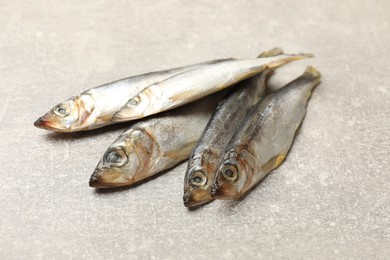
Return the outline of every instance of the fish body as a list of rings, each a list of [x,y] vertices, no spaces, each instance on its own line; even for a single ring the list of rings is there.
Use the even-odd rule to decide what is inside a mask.
[[[146,87],[160,81],[189,70],[212,64],[232,60],[230,59],[222,59],[218,60],[214,60],[162,71],[152,72],[126,78],[86,90],[77,96],[71,98],[57,105],[34,123],[35,126],[41,128],[59,132],[72,132],[89,130],[102,127],[106,125],[113,124],[112,117],[117,112],[123,107],[130,98]]]
[[[188,105],[136,123],[123,133],[117,139],[108,149],[100,161],[92,175],[89,183],[91,187],[105,188],[124,186],[133,184],[156,174],[166,169],[170,168],[187,159],[215,109],[222,96],[223,93],[216,93],[216,94]]]
[[[213,64],[179,74],[162,81],[154,84],[144,89],[128,101],[122,109],[114,115],[113,120],[119,122],[133,120],[164,111],[180,106],[226,88],[238,82],[253,76],[267,69],[273,69],[292,61],[312,57],[308,54],[289,55],[284,54],[279,56],[244,60],[235,60],[224,62],[220,64]]]
[[[188,207],[195,207],[213,200],[211,193],[211,189],[218,167],[220,163],[227,144],[232,137],[236,129],[257,101],[265,95],[266,89],[265,81],[270,71],[266,70],[259,74],[240,82],[234,87],[229,90],[208,123],[204,131],[198,141],[190,156],[184,180],[184,195],[183,197],[184,205]],[[274,48],[260,54],[259,57],[269,57],[283,54],[282,50],[278,48]]]
[[[224,99],[219,105],[216,111],[211,118],[190,157],[184,183],[184,194],[183,198],[185,206],[192,207],[206,203],[212,200],[211,189],[223,153],[228,143],[236,129],[256,102],[265,94],[265,83],[266,71],[253,77],[243,81],[229,91],[228,95]]]
[[[313,89],[320,81],[320,74],[314,67],[307,67],[305,73],[282,88],[267,96],[257,103],[246,119],[242,126],[236,131],[226,148],[223,161],[218,170],[212,189],[212,195],[218,199],[235,199],[240,198],[271,171],[279,166],[285,158],[292,144],[297,129],[305,116],[307,103]]]

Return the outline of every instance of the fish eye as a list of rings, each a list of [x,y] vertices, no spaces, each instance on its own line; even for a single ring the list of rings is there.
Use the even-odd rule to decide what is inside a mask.
[[[207,178],[205,174],[201,171],[196,171],[192,173],[190,177],[190,181],[192,185],[200,187],[205,185],[207,181]]]
[[[107,163],[117,166],[121,166],[127,163],[127,157],[122,149],[114,149],[112,150],[108,150],[104,156],[104,161]]]
[[[236,181],[238,177],[238,170],[236,166],[232,165],[225,165],[223,169],[222,170],[222,174],[225,179],[229,181]]]
[[[57,111],[62,114],[65,114],[66,113],[66,109],[62,108],[58,108]]]
[[[136,105],[140,103],[141,99],[138,95],[132,98],[131,99],[129,103],[131,105]]]
[[[70,114],[70,109],[68,108],[69,107],[63,104],[58,105],[54,110],[54,113],[59,116],[63,116],[62,117],[66,116]]]

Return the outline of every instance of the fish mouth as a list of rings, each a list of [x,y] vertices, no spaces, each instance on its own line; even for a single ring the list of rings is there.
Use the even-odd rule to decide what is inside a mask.
[[[189,192],[185,192],[183,196],[183,198],[184,206],[185,206],[189,208],[195,207],[209,202],[213,200],[213,198],[211,195],[210,191],[204,190],[196,190],[198,191]]]
[[[42,117],[38,118],[34,123],[34,126],[41,129],[48,129],[53,127],[49,126],[47,121],[42,118],[44,117]]]
[[[131,110],[127,108],[124,108],[117,112],[116,112],[112,118],[112,121],[116,122],[120,122],[129,121],[134,119],[138,119],[136,118],[138,117],[132,116]]]
[[[99,188],[111,188],[125,186],[130,184],[129,181],[124,179],[122,174],[108,169],[106,170],[98,169],[97,168],[91,176],[89,181],[89,185],[90,187]]]
[[[89,186],[95,188],[109,188],[110,186],[103,182],[98,178],[95,178],[91,176],[90,180],[89,181]]]
[[[66,130],[58,128],[52,126],[52,122],[49,120],[44,118],[44,116],[39,118],[34,122],[34,126],[41,129],[54,131],[59,132],[69,132],[69,130]]]

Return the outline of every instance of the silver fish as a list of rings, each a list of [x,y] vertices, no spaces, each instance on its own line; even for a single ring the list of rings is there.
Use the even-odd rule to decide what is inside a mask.
[[[71,98],[57,105],[34,123],[36,127],[59,132],[72,132],[89,130],[105,126],[106,125],[113,124],[112,119],[113,115],[123,107],[128,100],[144,88],[150,85],[180,73],[212,64],[228,61],[233,59],[221,59],[219,60],[214,60],[162,71],[152,72],[126,78],[86,90],[77,96]]]
[[[114,115],[113,120],[117,122],[127,121],[137,119],[171,109],[201,98],[208,95],[226,88],[234,84],[257,74],[267,69],[273,69],[292,61],[312,57],[312,54],[304,54],[290,55],[284,54],[279,56],[244,60],[235,60],[224,62],[220,64],[213,64],[179,74],[150,86],[144,89],[135,96],[131,98],[121,110]]]
[[[190,156],[187,169],[184,180],[184,194],[183,199],[185,207],[195,207],[213,200],[211,193],[211,188],[219,165],[226,147],[229,141],[232,137],[235,131],[250,110],[257,101],[265,95],[266,87],[265,80],[270,71],[268,70],[261,73],[239,83],[227,93],[226,97],[220,103],[216,111],[211,118]],[[258,57],[268,57],[282,54],[282,50],[278,49],[273,49],[263,53]]]
[[[97,166],[90,179],[89,185],[92,187],[103,188],[125,186],[133,184],[158,173],[166,169],[170,168],[187,159],[215,109],[222,96],[223,93],[216,93],[216,94],[191,104],[136,123],[118,137],[116,141],[109,147]]]
[[[240,198],[271,171],[279,166],[285,158],[292,144],[297,129],[305,116],[307,103],[313,89],[316,85],[320,83],[320,73],[313,67],[308,67],[302,75],[277,91],[269,95],[260,101],[256,105],[245,120],[244,124],[236,132],[226,148],[224,159],[218,170],[212,189],[212,195],[218,199],[235,199]]]

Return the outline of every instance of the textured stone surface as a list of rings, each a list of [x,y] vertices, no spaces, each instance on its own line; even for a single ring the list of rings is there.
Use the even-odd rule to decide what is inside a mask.
[[[1,168],[0,259],[34,259],[94,258],[98,259],[203,258],[334,258],[390,258],[390,93],[389,61],[390,53],[390,4],[389,0],[367,1],[288,1],[114,1],[32,1],[0,0],[0,158]],[[289,52],[310,51],[317,55],[311,62],[323,72],[323,82],[315,91],[309,104],[307,116],[285,163],[271,174],[243,200],[238,202],[216,201],[194,211],[187,210],[182,204],[182,183],[185,164],[140,186],[112,192],[98,192],[88,187],[88,178],[105,149],[126,126],[112,127],[87,133],[64,135],[50,133],[32,127],[33,121],[58,102],[87,88],[134,74],[216,58],[231,57],[250,57],[274,46],[282,46]],[[281,71],[296,71],[296,76],[304,69],[297,64],[288,66],[275,75],[273,82],[282,81],[288,74]]]

